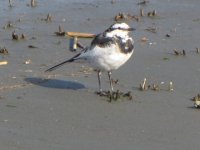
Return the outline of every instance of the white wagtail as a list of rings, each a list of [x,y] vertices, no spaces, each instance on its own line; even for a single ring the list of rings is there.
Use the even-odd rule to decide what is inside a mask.
[[[89,63],[96,72],[97,70],[98,77],[99,89],[99,93],[102,93],[101,82],[101,72],[105,72],[104,71],[108,72],[108,74],[110,85],[110,92],[113,92],[113,88],[111,76],[111,71],[117,69],[121,66],[130,58],[134,51],[134,43],[133,39],[129,36],[129,32],[134,30],[134,28],[128,27],[130,26],[125,23],[116,23],[112,25],[106,30],[104,32],[97,35],[95,37],[92,41],[90,46],[85,48],[79,53],[73,57],[46,70],[46,72],[52,71],[63,65],[67,63],[75,62],[78,60],[82,60],[85,62]]]

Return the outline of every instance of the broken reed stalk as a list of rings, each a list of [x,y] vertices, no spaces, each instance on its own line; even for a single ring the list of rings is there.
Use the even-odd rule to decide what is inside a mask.
[[[140,16],[143,17],[145,16],[144,13],[143,9],[141,7],[140,12]]]
[[[140,90],[142,91],[147,90],[147,87],[146,83],[147,79],[145,77],[142,84],[140,84]]]
[[[153,16],[156,16],[157,14],[156,10],[153,10],[152,13]]]
[[[19,36],[17,35],[15,31],[13,31],[12,34],[12,39],[15,40],[19,40]]]
[[[9,63],[6,61],[2,61],[1,60],[0,65],[7,65]]]
[[[31,7],[35,7],[36,5],[35,4],[35,0],[31,0]]]
[[[77,46],[78,38],[76,37],[74,37],[73,42],[73,50],[77,50]]]
[[[196,96],[192,98],[192,101],[194,101],[194,107],[196,108],[200,108],[200,94],[196,95]]]
[[[13,31],[12,34],[12,40],[16,40],[25,39],[27,38],[25,34],[22,33],[19,37],[18,33],[17,35],[15,31]]]
[[[161,89],[160,85],[162,84],[165,82],[162,83],[162,82],[159,84],[154,83],[151,85],[147,85],[147,80],[145,77],[142,83],[141,83],[139,88],[141,91],[145,91],[151,89],[149,90],[158,91],[163,90],[174,91],[173,84],[173,83],[174,82],[170,81],[167,89]]]
[[[46,21],[51,22],[52,21],[52,17],[50,13],[48,13],[47,16]]]
[[[67,35],[72,37],[85,38],[93,38],[97,35],[89,33],[88,33],[74,32],[66,32]]]
[[[183,48],[182,53],[185,57],[186,53],[184,49]]]
[[[153,17],[157,15],[157,14],[156,10],[154,10],[147,13],[148,18],[149,17]]]
[[[200,53],[200,49],[198,48],[196,48],[196,53]]]
[[[59,27],[59,31],[60,33],[64,31],[63,30],[60,24]]]
[[[65,32],[62,27],[63,26],[59,25],[59,29],[58,32],[53,32],[58,36],[65,36]]]
[[[156,91],[160,90],[160,89],[159,85],[155,84],[153,84],[152,89],[152,90]]]
[[[183,48],[182,52],[175,49],[173,49],[175,55],[179,56],[180,55],[185,56],[186,54],[186,52]]]
[[[12,7],[12,2],[13,1],[9,0],[9,7]]]
[[[171,80],[169,83],[169,91],[174,91],[173,86],[173,84]]]

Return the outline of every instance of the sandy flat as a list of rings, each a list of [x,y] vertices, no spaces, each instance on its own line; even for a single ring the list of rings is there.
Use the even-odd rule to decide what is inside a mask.
[[[200,32],[199,28],[200,22],[200,0],[152,0],[144,6],[138,6],[136,1],[127,0],[123,1],[118,0],[113,4],[109,1],[86,0],[66,1],[62,0],[56,1],[51,0],[47,1],[37,0],[37,7],[31,8],[28,2],[22,0],[13,2],[13,8],[9,7],[8,1],[0,1],[0,46],[8,49],[9,55],[0,55],[0,61],[8,61],[7,65],[0,65],[0,149],[7,150],[110,150],[134,149],[141,150],[149,149],[164,150],[174,149],[179,150],[199,150],[200,146],[199,140],[200,134],[199,126],[200,120],[200,111],[194,108],[191,98],[200,92],[200,54],[196,53],[196,48],[200,48]],[[61,25],[65,31],[87,32],[96,34],[102,32],[114,22],[114,16],[121,12],[133,15],[138,15],[141,7],[146,14],[154,9],[158,12],[156,17],[143,16],[139,22],[130,19],[128,23],[137,29],[132,35],[135,41],[135,51],[133,57],[122,67],[118,70],[113,72],[113,78],[120,81],[114,88],[125,92],[130,90],[134,100],[123,99],[109,103],[107,98],[98,96],[94,92],[98,90],[96,73],[90,70],[86,64],[69,64],[51,73],[43,73],[46,69],[78,53],[69,51],[69,38],[55,36],[54,32],[58,31],[58,26]],[[139,86],[145,77],[149,85],[155,84],[159,85],[161,89],[157,91],[150,90],[140,91]],[[13,41],[11,36],[13,31],[20,35],[25,33],[26,39],[17,41]],[[103,74],[102,84],[105,90],[109,89],[107,74]],[[187,55],[175,56],[173,49],[180,51],[185,50]],[[80,39],[81,44],[88,45],[92,39]],[[49,12],[53,20],[49,23],[44,20]],[[3,28],[9,21],[14,25],[10,28]],[[156,28],[156,33],[146,31],[147,28]],[[173,91],[168,90],[170,80],[173,84]],[[143,37],[148,38],[147,42],[140,42]],[[29,44],[37,48],[28,48]],[[171,37],[166,37],[167,33]]]

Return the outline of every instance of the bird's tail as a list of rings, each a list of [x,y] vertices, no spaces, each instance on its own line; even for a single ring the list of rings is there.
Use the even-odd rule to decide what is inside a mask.
[[[70,59],[69,59],[58,64],[46,70],[45,72],[50,72],[62,66],[67,63],[75,61],[77,58],[81,53],[80,53],[76,55]]]

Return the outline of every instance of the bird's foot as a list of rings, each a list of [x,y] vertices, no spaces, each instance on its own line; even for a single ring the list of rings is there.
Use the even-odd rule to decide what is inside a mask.
[[[122,92],[118,90],[116,91],[99,91],[95,93],[100,96],[107,97],[108,98],[108,102],[116,101],[122,98],[128,98],[128,100],[132,100],[133,98],[130,91],[126,93]]]
[[[100,91],[95,93],[100,96],[108,97],[110,99],[108,101],[110,102],[114,100],[115,101],[117,101],[120,97],[120,96],[124,94],[118,90],[116,91]]]
[[[99,91],[94,93],[98,94],[96,95],[103,96],[107,96],[108,94],[108,92],[106,91]]]

